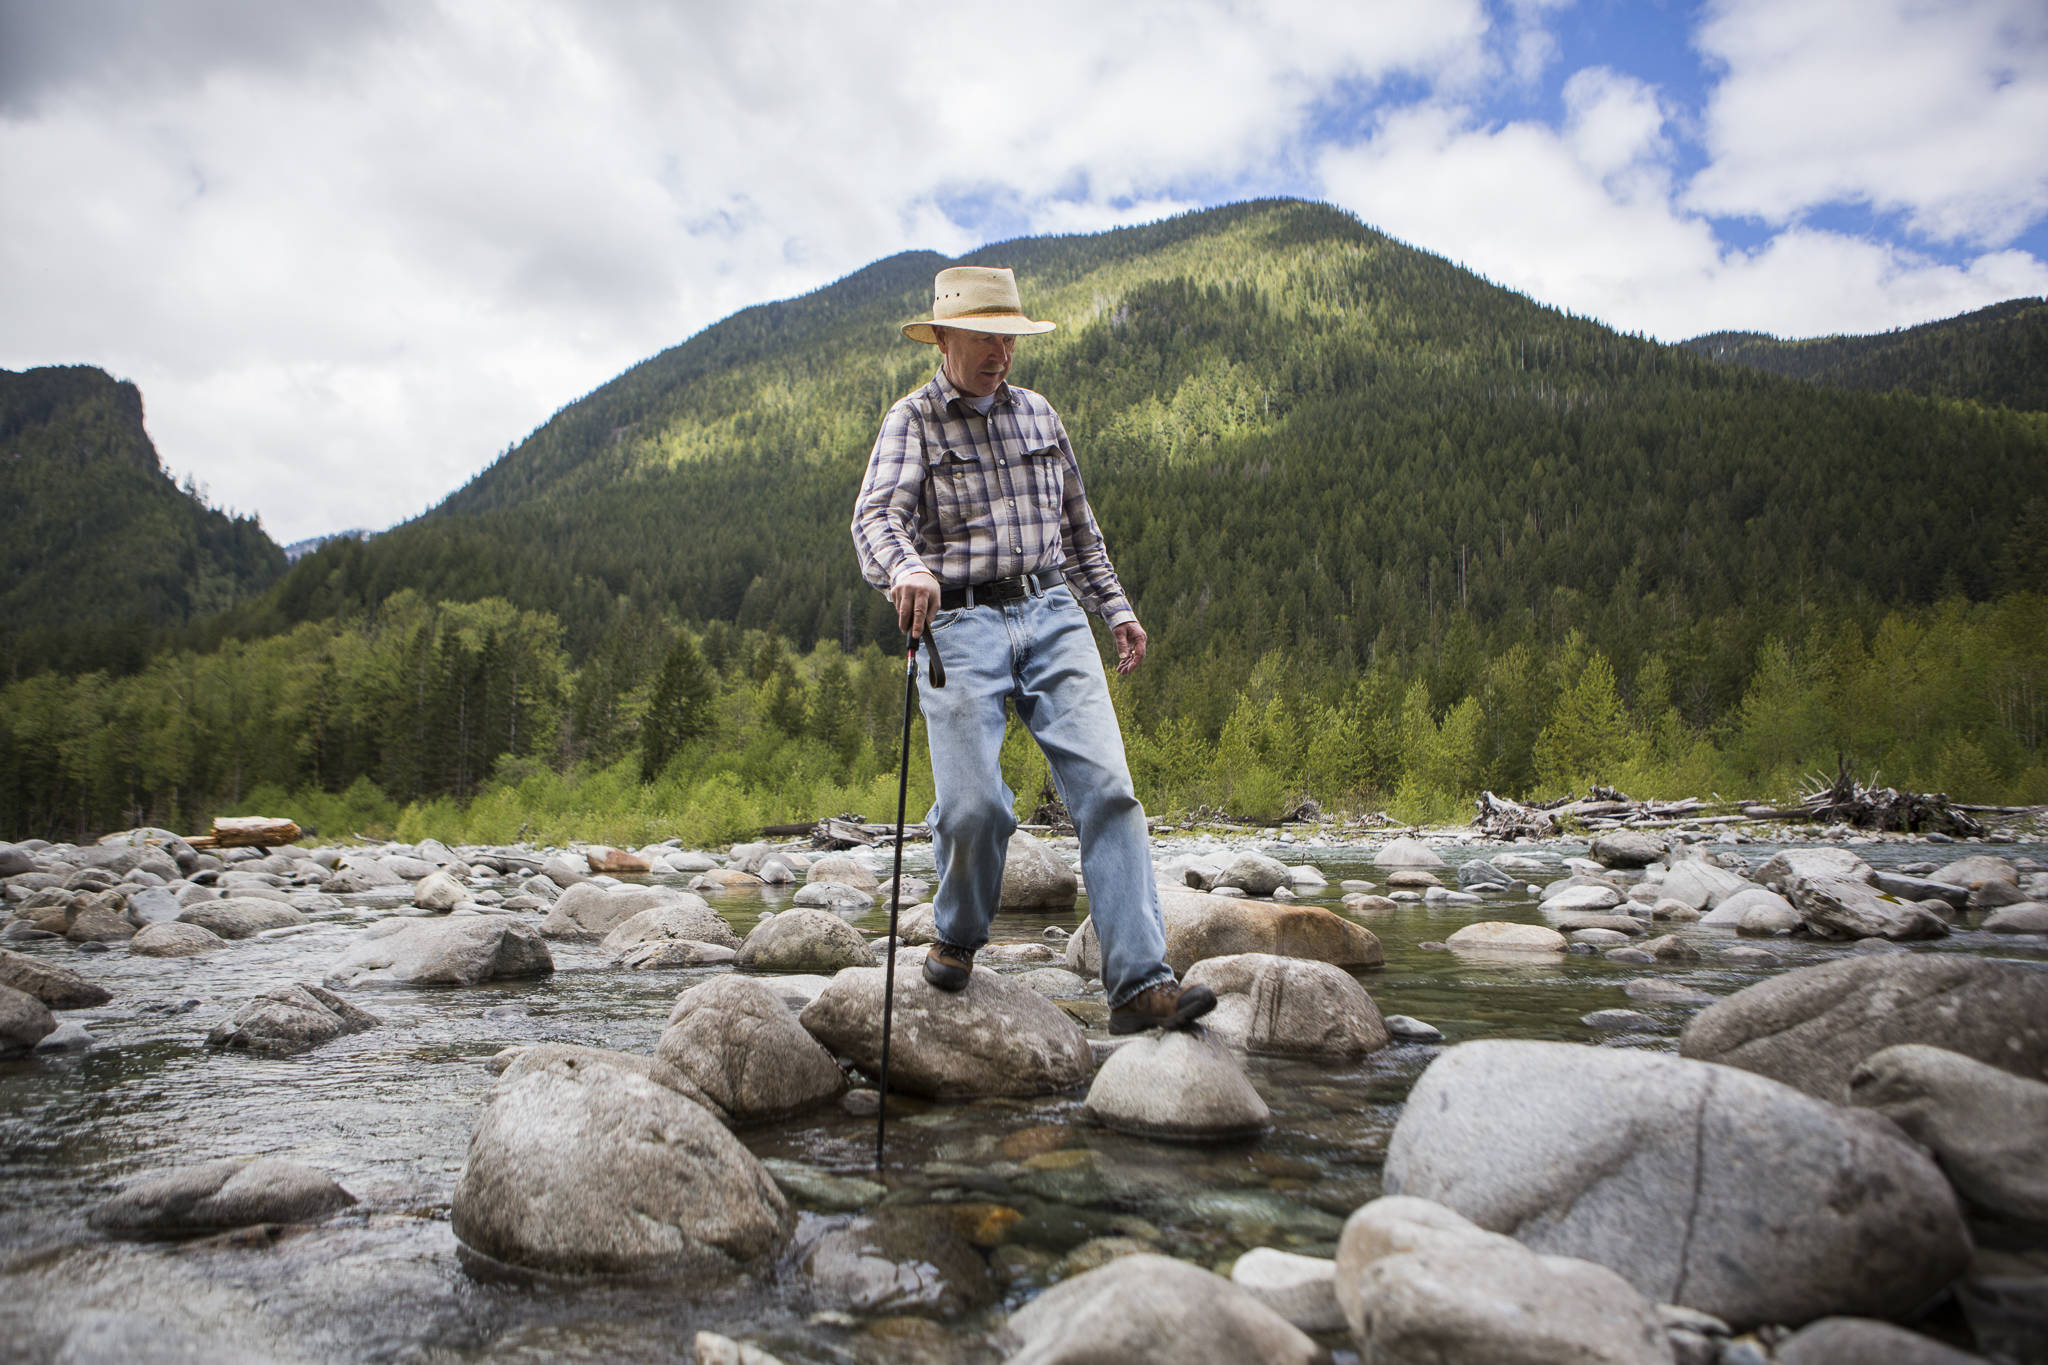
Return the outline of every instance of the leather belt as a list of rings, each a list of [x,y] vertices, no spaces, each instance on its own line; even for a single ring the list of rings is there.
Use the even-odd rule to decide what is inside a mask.
[[[1062,580],[1058,570],[1047,570],[1035,575],[1020,575],[962,587],[941,588],[940,609],[946,610],[979,605],[1002,605],[1044,592]]]

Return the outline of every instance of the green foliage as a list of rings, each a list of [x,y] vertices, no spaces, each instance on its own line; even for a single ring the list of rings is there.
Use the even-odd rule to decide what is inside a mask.
[[[713,681],[696,644],[687,632],[678,632],[654,685],[640,733],[640,775],[643,782],[653,781],[687,742],[708,732],[712,725]]]

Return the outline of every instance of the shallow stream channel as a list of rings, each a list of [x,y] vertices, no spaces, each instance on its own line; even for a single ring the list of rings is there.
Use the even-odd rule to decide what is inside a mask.
[[[827,1303],[792,1256],[773,1276],[734,1283],[489,1278],[464,1269],[450,1222],[450,1199],[494,1074],[484,1064],[507,1046],[555,1041],[651,1055],[679,992],[730,967],[627,971],[595,944],[550,942],[557,970],[548,978],[467,988],[359,988],[346,995],[384,1023],[293,1057],[268,1058],[206,1046],[207,1031],[260,991],[295,981],[316,983],[365,925],[410,905],[410,887],[350,895],[299,925],[182,959],[132,956],[121,946],[87,956],[61,938],[8,946],[74,968],[113,992],[111,1004],[60,1014],[85,1026],[92,1046],[0,1062],[0,1358],[30,1362],[148,1359],[323,1361],[685,1360],[700,1329],[754,1344],[788,1362],[996,1361],[989,1337],[1006,1315],[1052,1284],[1134,1249],[1155,1250],[1222,1271],[1257,1246],[1331,1256],[1346,1215],[1379,1194],[1384,1151],[1412,1084],[1443,1047],[1481,1038],[1541,1039],[1670,1052],[1697,1005],[1647,1004],[1624,995],[1625,982],[1654,975],[1720,998],[1772,974],[1856,951],[1803,938],[1738,939],[1731,929],[1671,925],[1700,951],[1698,960],[1628,966],[1596,954],[1468,958],[1431,946],[1474,920],[1545,921],[1527,888],[1441,909],[1416,902],[1361,917],[1343,909],[1344,879],[1385,884],[1371,846],[1162,836],[1154,856],[1198,853],[1222,861],[1246,846],[1320,871],[1328,883],[1299,897],[1365,923],[1383,942],[1385,967],[1358,974],[1384,1015],[1409,1015],[1442,1031],[1443,1043],[1397,1042],[1341,1069],[1250,1055],[1243,1065],[1274,1117],[1263,1137],[1217,1145],[1183,1145],[1119,1135],[1086,1119],[1079,1094],[943,1104],[892,1096],[885,1165],[875,1169],[875,1121],[837,1106],[738,1132],[802,1212],[796,1246],[854,1215],[874,1217],[889,1255],[944,1291],[913,1310]],[[182,1241],[119,1240],[89,1227],[86,1213],[133,1178],[218,1157],[283,1156],[329,1174],[360,1202],[321,1223]],[[1958,930],[1901,951],[1987,955],[2048,966],[2048,938]],[[1878,869],[1984,852],[2048,862],[2048,844],[1943,848],[1903,839],[1853,849]],[[790,902],[791,886],[705,894],[738,934]],[[1071,914],[1004,914],[994,941],[1047,944],[1046,928],[1078,929],[1086,900]],[[1446,885],[1461,862],[1504,851],[1500,844],[1440,841]],[[1061,1003],[1095,1040],[1109,1037],[1100,995]],[[1581,1018],[1624,1007],[1648,1016],[1628,1030],[1600,1031]],[[911,845],[905,873],[930,878],[930,845]],[[887,931],[887,902],[854,923],[872,936]],[[1782,846],[1748,842],[1736,849],[1754,868]],[[1727,957],[1737,945],[1768,947],[1776,965]],[[1567,841],[1512,850],[1583,856],[1586,844]],[[1357,1359],[1346,1337],[1325,1338],[1338,1362]]]

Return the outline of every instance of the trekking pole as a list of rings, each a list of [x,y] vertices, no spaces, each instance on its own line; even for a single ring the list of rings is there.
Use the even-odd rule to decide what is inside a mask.
[[[906,654],[906,683],[902,745],[887,949],[885,956],[885,987],[877,1122],[876,1167],[878,1174],[883,1170],[893,998],[893,978],[896,953],[904,841],[913,700],[916,689],[916,659],[920,638],[912,635]],[[933,688],[945,686],[944,668],[935,642],[925,641],[929,646],[929,675]]]

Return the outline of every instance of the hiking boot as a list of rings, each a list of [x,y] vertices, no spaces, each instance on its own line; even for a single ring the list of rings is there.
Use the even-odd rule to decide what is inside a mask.
[[[1155,1029],[1185,1029],[1217,1004],[1214,991],[1204,985],[1185,987],[1172,980],[1147,989],[1110,1012],[1110,1032],[1120,1035]]]
[[[924,979],[937,989],[951,993],[959,992],[967,985],[973,964],[974,951],[955,947],[945,943],[934,943],[927,952],[922,968]]]

